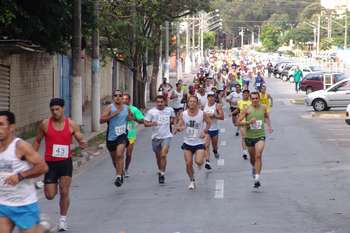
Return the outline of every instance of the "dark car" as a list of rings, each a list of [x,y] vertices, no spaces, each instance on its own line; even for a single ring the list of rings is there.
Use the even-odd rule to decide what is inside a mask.
[[[279,78],[281,78],[281,73],[286,65],[292,62],[288,61],[283,61],[278,63],[277,63],[274,68],[273,75],[274,73],[274,77]]]
[[[292,68],[296,66],[296,64],[291,63],[287,63],[284,67],[284,68],[280,74],[280,78],[284,81],[288,81],[289,79],[289,73]]]
[[[301,90],[306,92],[306,94],[308,94],[315,91],[322,90],[324,89],[324,76],[328,74],[332,74],[333,82],[334,83],[336,83],[346,78],[345,74],[343,73],[333,73],[317,72],[313,72],[315,73],[310,73],[305,76],[301,82],[300,87]]]

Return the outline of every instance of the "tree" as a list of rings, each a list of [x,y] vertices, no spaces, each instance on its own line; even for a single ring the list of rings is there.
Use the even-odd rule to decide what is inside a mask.
[[[211,32],[205,32],[203,36],[204,44],[204,49],[209,49],[214,48],[215,44],[215,42],[216,34],[217,33],[209,31]]]

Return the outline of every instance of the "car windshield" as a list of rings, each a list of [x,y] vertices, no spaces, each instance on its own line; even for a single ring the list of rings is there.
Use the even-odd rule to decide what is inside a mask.
[[[346,81],[342,82],[337,85],[330,90],[332,91],[336,91],[334,92],[341,91],[350,91],[350,81]]]

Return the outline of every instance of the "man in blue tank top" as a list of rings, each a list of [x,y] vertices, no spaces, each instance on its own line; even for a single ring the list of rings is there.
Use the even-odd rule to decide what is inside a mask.
[[[124,164],[124,158],[125,150],[127,143],[127,124],[128,120],[133,120],[132,114],[129,109],[128,106],[123,103],[123,92],[119,90],[113,91],[113,103],[107,106],[104,110],[100,118],[100,124],[108,122],[108,126],[106,136],[106,144],[112,158],[113,164],[116,169],[116,179],[114,184],[119,187],[123,184]]]

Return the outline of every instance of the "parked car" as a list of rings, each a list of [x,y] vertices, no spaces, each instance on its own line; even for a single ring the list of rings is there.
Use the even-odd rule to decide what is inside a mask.
[[[345,120],[348,125],[350,125],[350,103],[347,107],[346,114],[346,119]]]
[[[325,90],[321,90],[308,94],[305,98],[305,103],[307,106],[311,106],[315,109],[314,110],[318,112],[328,110],[331,108],[336,107],[347,107],[350,103],[350,78],[347,78],[333,85]]]
[[[281,73],[287,64],[292,63],[289,61],[284,61],[277,63],[274,68],[273,75],[274,73],[275,78],[279,78],[281,77]]]
[[[289,63],[285,65],[284,68],[280,74],[282,80],[284,81],[288,81],[289,77],[289,74],[291,69],[296,67],[296,64],[294,63]]]
[[[331,74],[331,73],[321,72],[313,72],[306,75],[301,82],[300,87],[301,90],[306,92],[306,94],[308,94],[315,91],[322,90],[324,89],[324,75]],[[332,73],[332,74],[333,83],[336,83],[342,80],[346,79],[346,77],[344,73]]]
[[[312,65],[308,66],[298,66],[301,68],[304,77],[310,73],[315,72],[321,72],[321,70],[320,66],[315,65]],[[290,81],[290,82],[294,82],[294,77],[293,79],[294,72],[297,66],[298,65],[294,65],[291,69],[290,68],[288,74],[284,74],[288,77],[283,77],[283,73],[282,75],[282,79],[284,80],[286,79]]]

